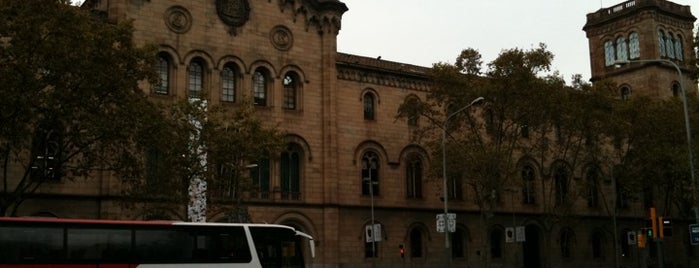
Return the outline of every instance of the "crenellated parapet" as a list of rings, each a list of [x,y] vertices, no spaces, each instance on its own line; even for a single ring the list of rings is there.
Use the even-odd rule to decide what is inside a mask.
[[[615,20],[627,17],[631,15],[636,16],[643,13],[647,16],[652,14],[667,15],[670,16],[662,16],[661,20],[664,20],[668,23],[685,28],[689,27],[691,29],[696,18],[692,15],[690,6],[682,5],[664,0],[630,0],[608,8],[604,8],[592,13],[587,14],[587,21],[583,29],[589,33],[596,34],[589,30],[596,28],[602,25],[609,26],[609,22]]]
[[[345,4],[337,0],[278,0],[281,11],[284,12],[289,11],[293,13],[295,22],[300,17],[306,24],[306,29],[309,30],[314,28],[320,33],[325,33],[338,34],[341,27],[342,16],[348,9]]]

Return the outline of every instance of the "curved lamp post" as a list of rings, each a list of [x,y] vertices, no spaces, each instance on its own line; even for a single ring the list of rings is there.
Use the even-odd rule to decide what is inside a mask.
[[[484,100],[484,97],[478,97],[467,105],[448,115],[443,124],[442,131],[442,158],[443,164],[442,168],[443,174],[444,215],[445,223],[445,248],[449,249],[449,238],[448,221],[447,217],[448,213],[448,201],[447,178],[447,173],[446,169],[447,165],[445,147],[447,125],[450,119],[454,117],[457,114]],[[447,254],[448,256],[451,254]]]
[[[648,60],[634,60],[616,61],[615,65],[623,65],[628,64],[633,62],[644,63],[664,63],[672,65],[676,70],[678,74],[679,78],[679,84],[683,97],[682,99],[683,103],[684,116],[687,140],[688,156],[690,172],[690,176],[692,183],[692,188],[693,208],[696,222],[699,223],[699,206],[697,206],[697,185],[695,176],[694,171],[694,158],[692,148],[690,123],[689,119],[687,102],[687,96],[686,91],[683,84],[683,77],[682,72],[679,66],[673,61],[665,59],[650,59]]]

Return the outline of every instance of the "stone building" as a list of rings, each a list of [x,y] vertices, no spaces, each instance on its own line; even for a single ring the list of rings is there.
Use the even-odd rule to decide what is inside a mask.
[[[492,215],[493,226],[483,226],[477,206],[467,198],[449,203],[457,216],[456,232],[451,234],[450,248],[445,250],[445,235],[436,231],[435,215],[442,211],[440,182],[426,178],[430,155],[425,145],[411,143],[412,122],[394,118],[399,104],[409,97],[425,98],[429,89],[429,68],[337,52],[337,40],[343,16],[362,16],[345,12],[349,8],[338,0],[88,0],[82,7],[104,14],[109,21],[133,21],[137,43],[157,45],[161,86],[146,87],[152,98],[166,101],[201,94],[211,102],[236,106],[241,98],[252,97],[259,117],[287,132],[288,150],[280,157],[257,167],[267,171],[257,194],[246,201],[252,221],[292,225],[314,236],[319,241],[317,258],[312,261],[314,267],[444,267],[449,257],[454,267],[614,267],[616,249],[622,256],[619,261],[624,267],[636,267],[639,251],[626,243],[626,232],[637,229],[646,212],[641,206],[624,212],[619,221],[617,236],[610,232],[611,222],[605,214],[581,213],[580,220],[565,226],[547,226],[538,220],[536,209],[515,202]],[[691,47],[694,18],[687,7],[662,0],[633,0],[589,14],[585,27],[589,40],[593,81],[610,78],[621,82],[620,93],[623,98],[637,93],[661,97],[671,96],[679,85],[674,67],[661,63],[632,63],[616,68],[617,60],[666,59],[679,64],[683,71],[690,71]],[[92,184],[81,182],[59,182],[44,188],[19,211],[23,215],[49,214],[64,217],[139,219],[118,204],[114,178],[105,174]],[[668,242],[675,251],[667,253],[677,260],[674,267],[698,266],[697,251],[681,241],[683,228],[677,227],[678,239]],[[295,156],[298,176],[282,179],[282,157]],[[379,242],[366,243],[365,232],[373,222],[381,227]],[[228,221],[227,211],[208,214],[208,221]],[[526,241],[506,236],[514,225]],[[686,74],[683,86],[696,93],[696,85]],[[405,259],[400,257],[399,244],[406,249]],[[513,193],[504,200],[515,200],[520,193]]]

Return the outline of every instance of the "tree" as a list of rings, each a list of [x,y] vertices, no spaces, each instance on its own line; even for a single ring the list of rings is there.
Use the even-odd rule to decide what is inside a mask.
[[[141,167],[142,173],[131,177],[123,176],[126,184],[125,195],[129,197],[127,204],[138,206],[146,218],[174,218],[187,219],[186,206],[190,198],[188,189],[193,178],[203,178],[207,185],[206,198],[209,215],[232,211],[247,213],[242,206],[243,193],[250,191],[253,183],[249,175],[252,166],[262,160],[271,159],[281,153],[284,143],[283,134],[275,127],[266,126],[254,114],[255,110],[252,104],[244,101],[233,107],[218,105],[213,105],[203,109],[205,100],[180,100],[174,105],[162,108],[166,113],[167,123],[155,129],[150,136],[148,149],[137,165]],[[238,221],[245,221],[245,215],[228,215],[240,217]],[[204,148],[199,151],[194,148]]]
[[[0,70],[0,136],[0,158],[3,184],[0,189],[0,215],[12,215],[27,197],[48,181],[86,178],[94,171],[117,171],[128,173],[139,145],[143,145],[139,138],[148,131],[150,122],[159,121],[161,116],[156,107],[148,101],[139,86],[140,82],[155,78],[152,66],[154,50],[148,47],[137,47],[132,40],[132,26],[127,23],[112,24],[70,5],[69,1],[61,0],[48,1],[36,0],[17,1],[0,0]]]
[[[473,49],[464,50],[456,60],[456,64],[438,63],[433,66],[433,86],[425,100],[407,99],[399,109],[398,117],[421,116],[431,123],[423,125],[417,130],[420,141],[431,146],[434,156],[431,165],[434,176],[441,179],[442,158],[441,137],[438,133],[446,117],[478,97],[484,97],[484,103],[452,118],[447,127],[446,151],[449,187],[468,186],[470,195],[477,205],[487,228],[494,213],[502,208],[504,194],[510,192],[514,198],[527,195],[529,190],[536,189],[537,200],[522,200],[523,203],[536,202],[539,206],[545,228],[572,216],[572,205],[585,195],[572,189],[582,188],[573,179],[573,171],[591,163],[598,163],[603,155],[604,130],[611,106],[604,90],[593,90],[592,86],[579,82],[576,87],[569,87],[556,73],[548,74],[554,56],[543,45],[530,50],[515,49],[503,50],[497,58],[488,64],[486,71],[480,71],[480,55]],[[529,163],[538,171],[541,184],[537,188],[522,180],[522,166]]]

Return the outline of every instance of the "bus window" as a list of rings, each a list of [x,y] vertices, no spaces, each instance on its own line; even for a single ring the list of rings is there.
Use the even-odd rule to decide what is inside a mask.
[[[37,227],[32,228],[24,227],[0,227],[0,241],[4,241],[0,245],[0,263],[39,263],[47,261],[64,260],[65,256],[63,248],[63,228]]]
[[[304,261],[300,250],[299,239],[291,229],[274,228],[258,226],[254,226],[249,228],[253,239],[258,256],[263,268],[270,267],[299,268],[304,267]]]
[[[194,234],[185,230],[167,230],[145,229],[139,229],[135,231],[134,248],[135,256],[144,263],[167,263],[192,262],[194,247]]]
[[[238,226],[204,231],[198,233],[197,238],[195,260],[203,262],[234,263],[248,263],[252,261],[252,257],[243,226]]]
[[[124,229],[88,229],[82,228],[76,229],[70,228],[67,232],[67,248],[70,259],[74,261],[94,261],[98,260],[103,261],[110,261],[123,262],[127,261],[130,253],[131,241],[131,231]]]

